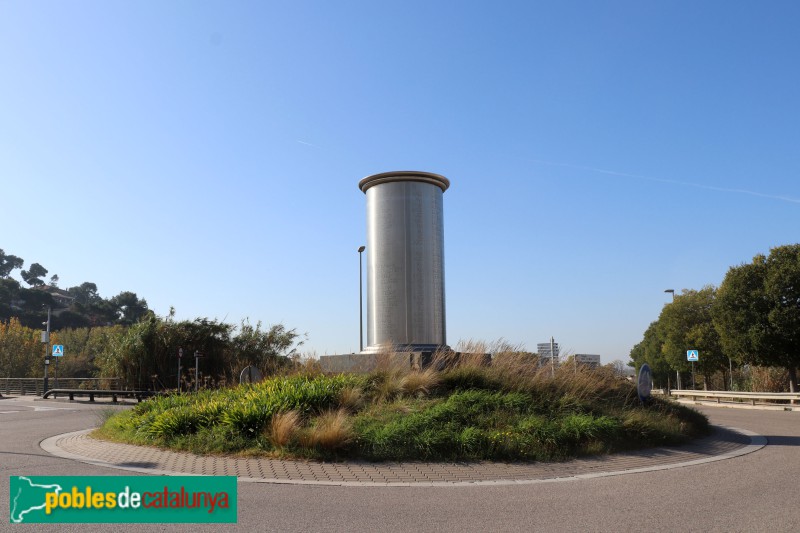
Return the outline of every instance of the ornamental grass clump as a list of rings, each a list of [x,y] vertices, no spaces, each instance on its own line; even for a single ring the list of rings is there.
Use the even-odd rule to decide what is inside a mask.
[[[364,394],[362,388],[355,386],[349,386],[341,389],[337,402],[339,407],[351,413],[357,412],[364,405]]]
[[[423,370],[413,370],[404,376],[400,381],[400,388],[403,394],[407,396],[418,397],[423,397],[429,395],[440,384],[440,373],[431,368]]]
[[[268,434],[268,438],[273,447],[278,450],[282,450],[288,446],[298,433],[301,428],[301,419],[300,414],[296,411],[292,410],[287,412],[277,413],[271,417]]]
[[[322,413],[312,421],[309,427],[304,430],[300,437],[300,442],[303,447],[309,450],[321,450],[325,452],[333,452],[343,448],[353,440],[353,424],[347,412],[343,409],[329,410]]]

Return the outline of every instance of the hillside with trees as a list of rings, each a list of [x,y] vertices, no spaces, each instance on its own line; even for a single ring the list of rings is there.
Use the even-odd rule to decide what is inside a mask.
[[[257,367],[265,375],[273,374],[293,364],[304,336],[279,324],[264,328],[260,321],[254,325],[245,320],[238,326],[204,318],[187,321],[175,321],[173,308],[167,317],[158,317],[135,292],[125,291],[111,298],[100,297],[96,284],[88,282],[64,290],[58,287],[58,275],[53,275],[45,282],[48,270],[36,262],[25,269],[23,259],[0,250],[0,378],[42,377],[46,349],[40,339],[49,308],[51,312],[51,344],[65,345],[65,356],[59,359],[59,374],[62,378],[81,377],[120,378],[120,386],[133,389],[161,389],[190,388],[197,382],[203,387],[212,387],[237,382],[240,370],[249,365]],[[204,353],[199,375],[194,375],[194,352]],[[179,378],[177,371],[178,353],[184,352],[184,368]],[[19,269],[25,286],[10,275]]]
[[[88,281],[66,289],[60,289],[58,275],[54,274],[46,281],[49,271],[39,263],[32,263],[26,270],[24,259],[0,250],[0,321],[9,321],[12,317],[18,319],[22,325],[32,328],[39,328],[47,318],[47,310],[51,308],[51,329],[123,325],[131,325],[147,314],[149,310],[146,300],[138,297],[136,293],[129,291],[124,291],[111,298],[104,298],[99,295],[97,284]],[[25,286],[11,276],[15,270],[20,270],[20,276]]]

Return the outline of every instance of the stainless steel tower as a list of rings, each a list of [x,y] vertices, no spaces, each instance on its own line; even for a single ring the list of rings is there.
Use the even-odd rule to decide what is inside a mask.
[[[372,175],[361,180],[358,185],[367,197],[367,346],[364,352],[376,352],[386,343],[392,343],[396,351],[433,351],[446,345],[444,273],[443,193],[449,186],[449,179],[436,174],[414,171],[398,171]]]

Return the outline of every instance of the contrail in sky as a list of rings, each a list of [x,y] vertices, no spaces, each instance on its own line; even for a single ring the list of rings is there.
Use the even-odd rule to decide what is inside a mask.
[[[767,194],[749,190],[720,187],[669,179],[652,177],[596,168],[536,159],[532,159],[531,161],[541,164],[584,170],[605,174],[642,180],[665,183],[680,185],[715,191],[742,194],[800,204],[800,199],[786,196]]]
[[[300,140],[296,140],[298,143],[313,147],[318,148],[316,145]]]

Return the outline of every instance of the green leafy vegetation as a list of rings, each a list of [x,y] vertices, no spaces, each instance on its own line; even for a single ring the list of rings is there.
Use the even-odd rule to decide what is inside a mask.
[[[162,318],[149,311],[134,324],[61,329],[51,332],[50,344],[63,344],[68,355],[58,360],[58,374],[61,378],[84,377],[117,378],[119,388],[143,390],[186,389],[214,387],[238,382],[239,374],[244,367],[251,365],[259,369],[263,375],[271,375],[289,370],[296,366],[297,349],[302,343],[300,334],[279,324],[264,328],[260,322],[253,325],[246,321],[237,326],[213,320],[175,321],[172,315]],[[7,320],[0,319],[0,377],[42,377],[46,347],[41,342],[41,328],[26,327],[19,319],[13,317]],[[198,377],[194,375],[194,351],[204,354]],[[177,370],[177,355],[182,348],[184,355],[180,382]]]
[[[686,350],[698,349],[701,357],[694,367],[701,377],[704,388],[727,389],[732,382],[734,389],[772,392],[797,391],[797,369],[800,363],[800,243],[772,248],[768,256],[759,254],[750,262],[729,268],[719,289],[709,285],[699,290],[685,289],[674,297],[674,301],[665,305],[657,320],[651,323],[644,333],[643,340],[632,349],[630,356],[636,368],[647,362],[653,371],[656,383],[662,386],[674,386],[675,372],[688,373],[692,366],[686,359]],[[690,381],[684,373],[683,388]]]
[[[560,460],[575,456],[682,442],[705,433],[709,426],[704,416],[688,408],[655,398],[642,406],[632,384],[607,370],[561,365],[552,377],[550,368],[541,369],[533,360],[509,354],[497,354],[490,366],[466,358],[441,370],[408,371],[387,368],[365,375],[325,375],[309,372],[271,378],[258,384],[154,398],[110,418],[97,433],[100,437],[127,442],[167,447],[201,453],[232,453],[322,459],[357,458],[372,460]]]

